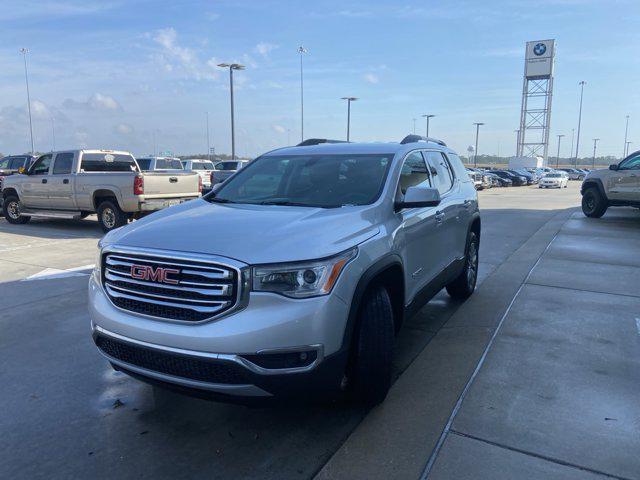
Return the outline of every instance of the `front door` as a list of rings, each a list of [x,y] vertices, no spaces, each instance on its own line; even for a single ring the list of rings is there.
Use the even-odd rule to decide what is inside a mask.
[[[436,277],[439,272],[443,246],[443,230],[439,228],[436,216],[437,207],[428,207],[424,208],[406,208],[399,211],[400,223],[397,237],[401,243],[404,258],[406,294],[408,302],[413,300],[418,292]],[[400,199],[405,194],[408,187],[419,186],[432,187],[430,176],[424,159],[420,151],[415,151],[408,154],[403,163],[400,175],[397,195]]]
[[[72,169],[74,160],[74,153],[68,152],[64,152],[56,154],[51,175],[48,176],[49,190],[49,204],[52,209],[70,210],[75,208],[75,204],[73,194],[73,189],[75,177],[72,173]]]
[[[21,200],[24,206],[28,208],[48,208],[49,187],[48,183],[49,181],[48,177],[52,160],[52,154],[46,154],[38,158],[28,173],[22,186],[22,191]]]
[[[617,171],[611,173],[608,180],[609,184],[609,190],[608,195],[610,199],[615,200],[640,202],[640,153],[626,159],[620,163]]]

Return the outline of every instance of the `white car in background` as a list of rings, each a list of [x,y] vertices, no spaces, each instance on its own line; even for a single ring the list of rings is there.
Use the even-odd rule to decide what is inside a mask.
[[[204,159],[186,159],[181,161],[181,162],[185,171],[192,171],[198,173],[202,180],[203,190],[209,190],[211,187],[211,173],[214,169],[214,165],[215,165],[212,161]]]
[[[215,164],[214,170],[211,174],[211,186],[223,182],[234,174],[239,170],[243,168],[249,163],[248,161],[234,160],[229,160],[227,161],[222,161]]]
[[[567,188],[569,178],[566,172],[560,171],[554,171],[556,172],[546,174],[539,182],[539,188]]]

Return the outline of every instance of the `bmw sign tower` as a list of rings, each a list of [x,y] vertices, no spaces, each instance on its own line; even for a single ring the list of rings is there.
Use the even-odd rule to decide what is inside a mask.
[[[519,131],[517,156],[524,156],[531,157],[542,156],[547,162],[553,86],[553,74],[555,58],[555,39],[526,42],[525,63]]]

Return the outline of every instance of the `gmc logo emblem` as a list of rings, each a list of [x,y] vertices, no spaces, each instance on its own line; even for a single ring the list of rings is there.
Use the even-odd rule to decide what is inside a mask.
[[[179,283],[175,276],[179,275],[180,271],[176,269],[158,267],[154,269],[152,266],[144,265],[134,265],[131,266],[130,274],[132,278],[140,280],[157,282],[175,285]]]

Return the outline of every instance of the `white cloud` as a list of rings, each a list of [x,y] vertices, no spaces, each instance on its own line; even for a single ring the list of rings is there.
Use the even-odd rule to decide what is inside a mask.
[[[284,133],[286,132],[286,128],[280,125],[275,124],[271,126],[273,130],[278,133]]]
[[[379,78],[376,74],[372,73],[366,73],[363,77],[365,81],[369,82],[367,83],[375,84],[379,83]]]
[[[122,109],[121,105],[111,96],[99,93],[94,93],[84,102],[71,99],[66,99],[63,103],[63,107],[69,109],[75,109],[93,111],[109,111],[114,112],[123,110]]]
[[[280,47],[279,46],[279,45],[274,44],[265,42],[260,42],[255,46],[254,50],[264,58],[268,58],[269,54],[274,50]]]
[[[189,78],[197,80],[212,80],[218,78],[217,63],[214,57],[206,61],[201,61],[197,51],[192,48],[183,46],[178,43],[178,36],[177,32],[173,27],[158,30],[152,35],[148,35],[155,43],[161,47],[159,52],[153,57],[160,64],[164,71],[177,74],[184,78]]]
[[[127,135],[128,135],[134,132],[134,128],[131,125],[123,123],[121,123],[114,126],[113,131],[118,134]]]

